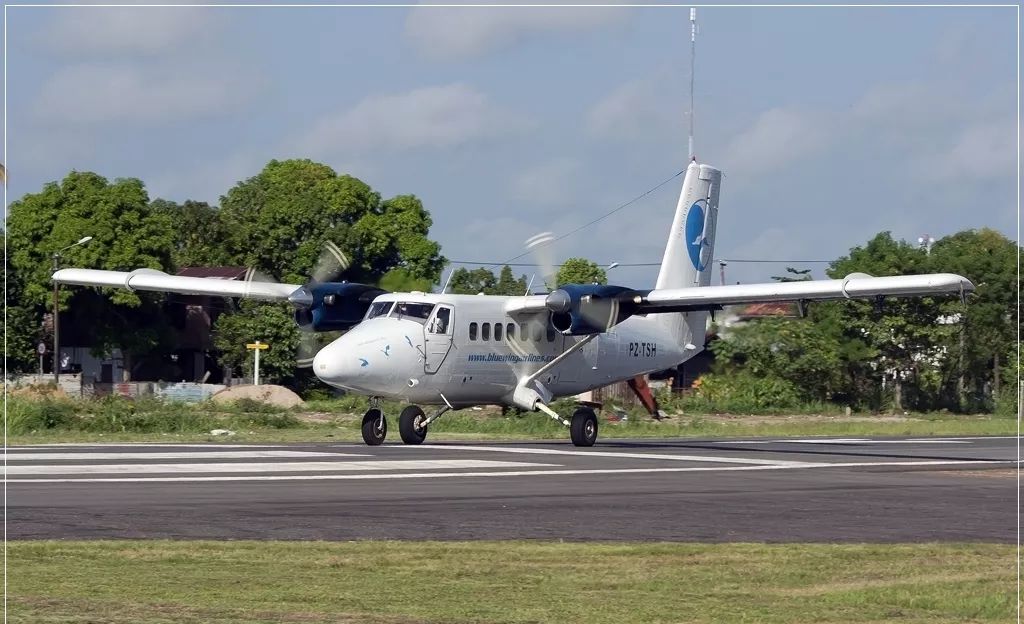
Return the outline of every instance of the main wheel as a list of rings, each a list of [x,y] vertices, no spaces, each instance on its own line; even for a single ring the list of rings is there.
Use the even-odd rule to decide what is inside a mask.
[[[399,419],[399,429],[402,440],[407,444],[419,444],[423,442],[427,434],[427,428],[423,423],[426,419],[423,411],[418,405],[408,405],[401,413]]]
[[[580,407],[574,413],[571,420],[570,429],[570,436],[573,443],[576,446],[588,447],[593,446],[597,439],[598,431],[598,421],[595,412],[591,408],[585,407]]]
[[[365,414],[362,421],[362,436],[365,444],[373,446],[382,444],[385,439],[387,432],[387,421],[382,411],[377,408],[371,408]]]

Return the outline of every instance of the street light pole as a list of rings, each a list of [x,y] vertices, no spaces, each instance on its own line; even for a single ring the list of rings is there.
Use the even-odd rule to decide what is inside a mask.
[[[55,385],[59,385],[60,362],[59,345],[59,309],[58,304],[59,288],[59,284],[54,279],[53,284],[53,369]],[[59,268],[59,261],[61,253],[79,245],[83,245],[91,240],[93,236],[87,236],[80,239],[76,242],[57,251],[52,254],[53,268],[55,274]]]
[[[53,284],[53,370],[55,385],[59,387],[59,323],[58,292],[59,284],[54,279]],[[54,274],[58,269],[59,257],[59,253],[55,252],[52,257],[53,261],[53,268]]]

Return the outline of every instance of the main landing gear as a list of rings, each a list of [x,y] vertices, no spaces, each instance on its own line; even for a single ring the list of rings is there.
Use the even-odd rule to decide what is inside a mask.
[[[573,414],[571,421],[564,419],[542,402],[537,402],[536,407],[550,416],[557,421],[569,428],[571,440],[576,447],[589,447],[595,444],[598,434],[598,420],[595,412],[592,408],[585,406],[579,406]]]

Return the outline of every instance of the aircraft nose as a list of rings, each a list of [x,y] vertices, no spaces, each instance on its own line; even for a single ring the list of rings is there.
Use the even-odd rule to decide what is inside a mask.
[[[313,360],[313,371],[317,377],[328,384],[337,385],[342,385],[346,380],[350,380],[360,376],[365,366],[361,365],[364,361],[355,356],[345,343],[344,336],[326,346],[317,353]]]

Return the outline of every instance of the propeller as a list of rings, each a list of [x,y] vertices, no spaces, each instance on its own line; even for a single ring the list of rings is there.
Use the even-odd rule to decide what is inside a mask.
[[[556,239],[554,233],[547,231],[536,234],[525,241],[525,247],[533,256],[538,267],[538,271],[547,288],[551,290],[557,287],[557,271],[554,265],[554,249],[550,246]]]
[[[327,240],[313,268],[309,281],[290,295],[287,300],[299,313],[310,310],[314,303],[313,288],[317,285],[335,280],[351,265],[351,260],[335,242]],[[301,331],[296,353],[296,366],[300,368],[310,368],[317,352],[341,334],[336,332]],[[246,272],[244,280],[248,282],[275,282],[277,281],[251,267]]]

